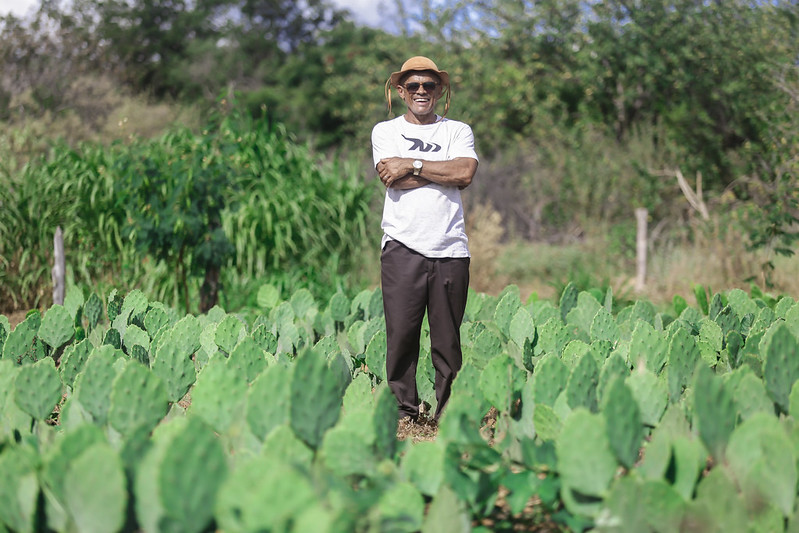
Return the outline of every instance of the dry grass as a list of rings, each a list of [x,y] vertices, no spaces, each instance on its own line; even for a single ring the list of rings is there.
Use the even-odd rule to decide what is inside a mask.
[[[414,443],[422,441],[434,441],[438,433],[438,427],[435,421],[427,418],[423,413],[415,423],[408,417],[404,418],[398,422],[397,435],[397,440],[410,440]]]
[[[560,290],[568,281],[574,281],[581,288],[609,286],[616,297],[631,300],[646,299],[659,306],[670,306],[675,295],[681,296],[694,305],[693,288],[698,283],[715,292],[723,292],[733,288],[749,291],[753,285],[772,295],[788,295],[799,299],[799,256],[788,257],[778,256],[769,250],[747,251],[745,234],[718,220],[685,227],[680,234],[668,238],[658,235],[650,242],[646,285],[641,292],[635,290],[635,273],[634,250],[625,248],[606,234],[587,236],[577,242],[560,245],[516,241],[498,245],[490,251],[494,271],[484,268],[479,275],[494,277],[480,280],[480,288],[491,294],[511,283],[520,286],[524,298],[534,293],[541,299],[557,299]],[[474,256],[473,264],[480,260]]]
[[[8,133],[3,137],[9,152],[22,157],[46,152],[49,144],[53,139],[64,138],[72,145],[82,141],[104,142],[123,141],[133,136],[148,138],[160,135],[171,125],[178,124],[197,126],[200,113],[189,107],[150,102],[144,97],[130,94],[122,89],[106,76],[91,75],[75,78],[66,89],[65,104],[56,111],[40,110],[29,91],[15,95],[10,105],[11,109],[25,109],[30,111],[13,114],[9,122],[2,124]]]
[[[467,233],[469,237],[469,248],[472,256],[470,266],[470,285],[476,292],[499,293],[507,284],[507,277],[499,273],[497,260],[504,248],[502,242],[505,232],[501,214],[488,203],[481,203],[471,208],[466,217]]]

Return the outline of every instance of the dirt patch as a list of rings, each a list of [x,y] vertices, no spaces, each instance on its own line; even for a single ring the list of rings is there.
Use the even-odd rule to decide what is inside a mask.
[[[8,318],[12,331],[16,326],[16,325],[25,320],[26,314],[27,316],[27,311],[12,311],[10,312],[0,312],[0,313]]]
[[[423,413],[415,423],[408,416],[398,422],[397,437],[398,440],[406,440],[410,439],[414,443],[422,441],[434,441],[437,435],[438,427],[436,423],[433,419],[428,419]]]

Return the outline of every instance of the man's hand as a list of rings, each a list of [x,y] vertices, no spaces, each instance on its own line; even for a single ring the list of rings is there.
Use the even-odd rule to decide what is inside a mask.
[[[376,169],[380,178],[382,183],[388,188],[392,187],[396,181],[412,174],[412,166],[408,163],[409,159],[394,157],[392,158],[385,158],[378,162]],[[407,169],[411,166],[411,170]]]

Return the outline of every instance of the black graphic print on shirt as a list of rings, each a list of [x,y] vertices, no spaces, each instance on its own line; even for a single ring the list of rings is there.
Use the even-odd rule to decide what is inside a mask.
[[[412,146],[408,149],[411,151],[418,150],[422,152],[437,152],[441,150],[441,146],[435,143],[426,143],[420,139],[412,138],[402,135],[402,137],[411,142]]]

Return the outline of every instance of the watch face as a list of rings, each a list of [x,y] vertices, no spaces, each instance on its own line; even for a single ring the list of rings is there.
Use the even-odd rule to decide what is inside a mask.
[[[419,160],[415,160],[413,163],[413,167],[416,169],[421,169],[422,167],[422,162]]]

